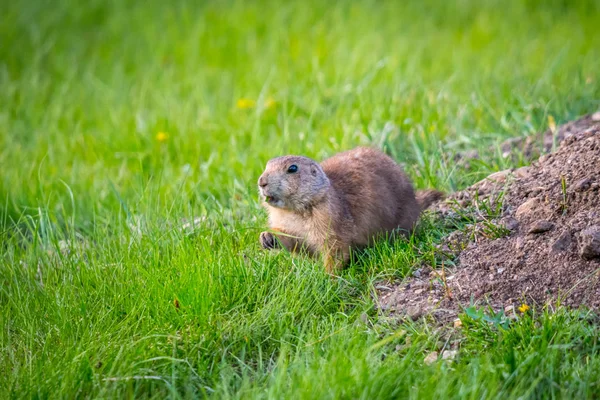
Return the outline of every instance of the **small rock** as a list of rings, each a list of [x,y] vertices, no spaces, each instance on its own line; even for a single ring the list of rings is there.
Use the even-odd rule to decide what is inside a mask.
[[[458,352],[457,350],[446,350],[442,352],[442,360],[444,360],[451,361],[455,359]]]
[[[561,252],[565,251],[570,247],[572,239],[572,235],[570,231],[569,230],[565,230],[554,242],[551,247],[552,252]]]
[[[434,351],[432,352],[431,352],[425,357],[424,362],[426,365],[430,365],[437,361],[438,357],[438,352]]]
[[[510,231],[514,231],[518,228],[519,224],[518,220],[512,217],[508,216],[501,220],[502,225],[507,229]]]
[[[504,272],[505,268],[498,268],[497,271],[498,274],[500,274]]]
[[[592,121],[600,121],[600,111],[593,113],[591,117]]]
[[[528,200],[519,206],[516,211],[515,214],[517,218],[531,214],[539,204],[539,200],[537,198],[533,198]]]
[[[416,295],[419,295],[425,291],[425,289],[418,289],[414,291],[415,296]]]
[[[417,320],[419,318],[423,315],[423,311],[420,307],[416,306],[411,306],[406,309],[406,314],[409,318],[413,320]]]
[[[600,226],[595,225],[580,232],[579,237],[579,250],[580,256],[584,259],[588,260],[596,258],[600,258]]]
[[[430,279],[443,278],[443,274],[442,271],[434,270],[432,270],[429,275]]]
[[[456,318],[453,322],[453,324],[454,328],[458,328],[462,327],[462,321],[458,318]]]
[[[506,306],[504,309],[505,314],[508,314],[514,312],[514,305],[508,305],[510,306]]]
[[[515,177],[519,178],[523,178],[530,175],[530,172],[531,168],[527,166],[525,166],[520,168],[519,168],[516,170],[514,172]]]
[[[487,180],[487,178],[472,187],[476,188],[475,189],[478,197],[481,198],[485,198],[493,189],[493,182]]]
[[[586,178],[582,179],[575,183],[574,188],[575,191],[584,191],[591,187],[592,181],[592,179],[588,177],[589,178]]]
[[[500,171],[493,173],[486,178],[486,180],[501,183],[505,182],[507,178],[511,173],[511,169],[505,169],[507,170]]]
[[[530,234],[534,234],[543,233],[553,229],[554,225],[552,222],[544,220],[538,220],[533,223],[530,227],[529,231],[527,232]]]

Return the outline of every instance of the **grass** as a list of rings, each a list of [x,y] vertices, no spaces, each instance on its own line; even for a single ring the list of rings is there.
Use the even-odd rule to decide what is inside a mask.
[[[374,281],[387,277],[402,278],[422,262],[436,263],[435,243],[450,230],[427,220],[416,238],[370,249],[337,280],[328,279],[320,264],[283,253],[267,254],[259,250],[257,240],[266,218],[259,206],[255,183],[267,159],[288,152],[320,158],[362,144],[379,145],[404,164],[416,186],[453,191],[467,186],[494,171],[516,166],[488,148],[509,137],[530,135],[600,108],[599,4],[594,1],[372,1],[205,2],[18,0],[4,4],[0,24],[0,291],[0,398],[126,397],[317,398],[594,398],[600,390],[600,350],[598,320],[592,315],[564,309],[531,311],[505,326],[464,315],[464,328],[439,330],[426,323],[400,322],[377,316],[372,297]],[[453,343],[461,348],[456,360],[424,365],[425,355]],[[482,150],[482,160],[467,170],[451,161],[458,150]],[[181,225],[196,218],[198,223],[183,231]]]

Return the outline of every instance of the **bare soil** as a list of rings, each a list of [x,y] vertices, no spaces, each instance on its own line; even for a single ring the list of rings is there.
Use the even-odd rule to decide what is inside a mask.
[[[378,304],[381,311],[388,314],[413,318],[430,315],[441,321],[453,320],[462,308],[472,303],[489,305],[498,310],[510,311],[524,303],[533,306],[553,306],[560,304],[573,308],[583,306],[596,310],[600,310],[600,112],[559,127],[555,132],[546,132],[540,140],[511,141],[512,149],[530,155],[544,153],[556,149],[553,153],[544,154],[529,166],[517,169],[497,172],[463,191],[452,194],[447,200],[432,207],[441,222],[468,217],[475,221],[465,229],[451,233],[439,247],[440,258],[444,260],[444,269],[424,267],[403,282],[386,282],[378,285]]]

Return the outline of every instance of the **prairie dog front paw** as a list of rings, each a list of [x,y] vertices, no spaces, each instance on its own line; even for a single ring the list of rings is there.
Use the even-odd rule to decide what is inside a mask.
[[[278,243],[275,237],[272,233],[265,231],[261,232],[259,240],[261,245],[264,249],[268,249],[268,250],[277,248],[278,247]]]

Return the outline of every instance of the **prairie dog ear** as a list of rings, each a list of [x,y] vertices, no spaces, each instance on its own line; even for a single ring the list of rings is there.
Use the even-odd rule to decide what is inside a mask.
[[[317,176],[318,171],[317,167],[313,164],[311,164],[310,167],[311,174],[314,176]]]

